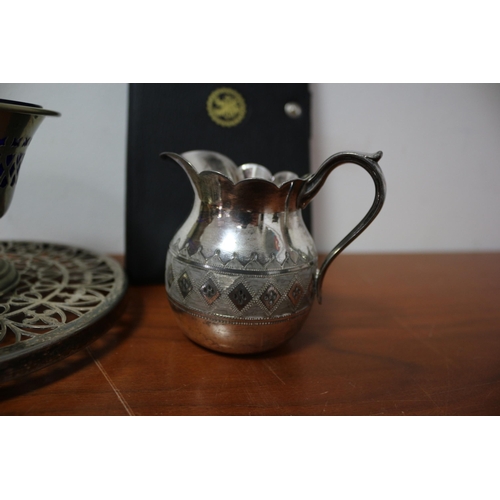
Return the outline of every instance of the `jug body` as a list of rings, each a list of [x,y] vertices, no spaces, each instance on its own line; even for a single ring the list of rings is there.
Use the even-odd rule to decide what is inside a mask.
[[[288,184],[283,188],[266,180],[248,178],[236,183],[214,172],[205,176],[200,196],[196,196],[191,214],[172,240],[167,254],[166,271],[166,285],[168,297],[183,332],[192,340],[213,350],[234,353],[251,353],[270,349],[286,341],[300,329],[310,310],[314,297],[314,277],[317,266],[317,255],[315,245],[305,225],[299,208],[289,208],[293,191]]]
[[[195,192],[195,201],[190,215],[171,241],[167,254],[165,279],[167,294],[178,323],[184,334],[193,341],[212,350],[236,354],[244,354],[265,351],[276,347],[289,339],[300,330],[310,311],[321,283],[322,273],[318,268],[318,257],[314,242],[303,221],[301,209],[306,206],[319,189],[329,172],[301,178],[290,172],[281,172],[273,176],[261,165],[249,164],[237,167],[229,159],[217,153],[196,151],[181,154],[165,153],[161,157],[173,159],[184,168],[190,179]]]

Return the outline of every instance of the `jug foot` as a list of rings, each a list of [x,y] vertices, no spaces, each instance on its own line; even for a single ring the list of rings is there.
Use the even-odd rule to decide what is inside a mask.
[[[263,321],[262,319],[255,320],[243,318],[239,319],[205,314],[188,310],[169,297],[170,304],[175,313],[178,324],[184,334],[192,341],[209,349],[220,352],[234,354],[248,354],[262,352],[273,349],[291,338],[299,331],[310,312],[310,308],[284,317],[271,319]]]

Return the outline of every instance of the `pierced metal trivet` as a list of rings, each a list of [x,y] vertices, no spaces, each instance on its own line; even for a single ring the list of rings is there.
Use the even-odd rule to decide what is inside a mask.
[[[20,280],[15,288],[0,298],[0,382],[14,378],[52,363],[87,345],[111,326],[105,319],[120,303],[126,291],[127,281],[121,266],[114,259],[70,246],[30,242],[0,242],[0,256],[9,260],[19,272]]]

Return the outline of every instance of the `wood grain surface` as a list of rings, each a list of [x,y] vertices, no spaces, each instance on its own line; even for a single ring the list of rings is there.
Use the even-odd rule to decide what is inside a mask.
[[[500,254],[483,254],[341,255],[331,267],[325,279],[322,305],[315,305],[301,332],[287,343],[273,351],[257,355],[237,356],[214,353],[198,346],[183,336],[175,323],[162,285],[129,288],[125,313],[112,329],[89,347],[53,366],[0,386],[0,415],[498,415],[500,411]]]

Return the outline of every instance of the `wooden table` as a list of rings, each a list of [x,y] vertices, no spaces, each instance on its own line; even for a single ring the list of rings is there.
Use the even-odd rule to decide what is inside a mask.
[[[234,356],[219,354],[203,349],[185,338],[175,324],[162,286],[134,286],[129,288],[125,313],[112,329],[89,347],[57,364],[0,386],[0,415],[496,415],[500,414],[500,254],[341,255],[332,266],[325,279],[322,306],[316,305],[301,332],[285,345],[271,352],[249,356]]]

